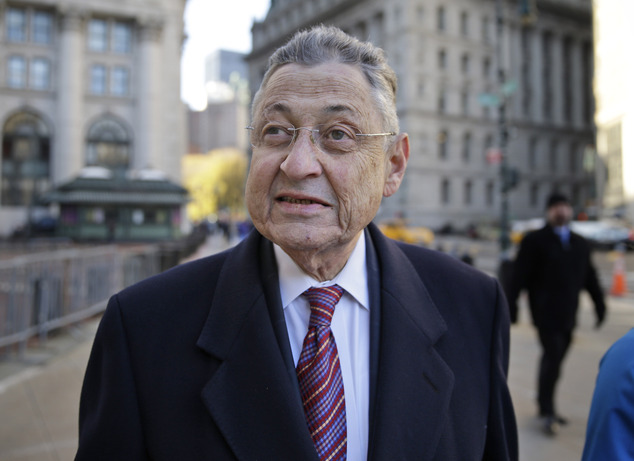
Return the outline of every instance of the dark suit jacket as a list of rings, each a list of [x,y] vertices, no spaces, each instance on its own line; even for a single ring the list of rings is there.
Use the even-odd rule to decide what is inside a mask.
[[[580,291],[585,288],[589,293],[594,303],[598,319],[603,320],[606,309],[601,288],[591,258],[590,246],[583,237],[573,232],[570,233],[569,249],[565,249],[560,239],[551,226],[547,225],[541,229],[527,234],[521,243],[513,269],[512,281],[507,293],[513,321],[517,318],[517,299],[521,290],[525,288],[529,295],[529,303],[533,322],[539,328],[572,331],[576,323]]]
[[[227,460],[318,461],[305,421],[281,309],[271,243],[253,231],[244,242],[226,252],[185,264],[126,289],[112,297],[98,331],[85,378],[80,408],[80,442],[76,460]],[[370,224],[368,235],[376,271],[381,284],[371,288],[380,299],[380,310],[371,305],[371,314],[380,313],[378,334],[371,335],[374,382],[372,388],[368,460],[517,460],[517,437],[514,414],[506,380],[509,346],[508,308],[497,282],[463,263],[436,252],[391,241]]]

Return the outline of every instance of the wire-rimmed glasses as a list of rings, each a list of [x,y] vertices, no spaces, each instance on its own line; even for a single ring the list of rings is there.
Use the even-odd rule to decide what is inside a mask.
[[[369,138],[377,137],[396,136],[396,132],[372,133],[362,133],[357,129],[342,123],[336,123],[317,125],[310,127],[295,127],[291,124],[274,121],[265,121],[260,129],[253,126],[246,127],[251,133],[251,144],[257,148],[269,148],[286,149],[295,142],[301,130],[306,130],[309,134],[311,142],[321,151],[325,153],[344,153],[357,150],[361,142]]]

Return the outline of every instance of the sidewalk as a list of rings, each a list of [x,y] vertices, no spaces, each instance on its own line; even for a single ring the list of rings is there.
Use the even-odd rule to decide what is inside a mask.
[[[65,461],[73,459],[77,443],[77,428],[79,397],[84,372],[99,318],[89,320],[62,334],[51,337],[45,345],[30,348],[22,361],[12,360],[0,360],[0,461]],[[579,461],[582,451],[587,417],[599,360],[610,345],[634,326],[634,297],[630,297],[608,299],[609,313],[606,323],[599,331],[593,330],[594,320],[588,297],[583,297],[578,327],[571,351],[564,365],[563,377],[559,386],[558,401],[561,413],[570,419],[570,424],[562,429],[557,437],[551,439],[541,434],[535,412],[535,393],[536,368],[539,350],[535,334],[528,321],[527,307],[522,305],[519,324],[512,327],[511,335],[511,359],[509,380],[515,406],[520,434],[520,461]],[[227,247],[226,243],[218,238],[210,238],[190,259],[212,253]]]

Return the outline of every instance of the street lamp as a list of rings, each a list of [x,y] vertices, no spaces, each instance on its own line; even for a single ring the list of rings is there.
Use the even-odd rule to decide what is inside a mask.
[[[509,166],[506,150],[509,136],[506,112],[506,100],[516,89],[515,81],[507,81],[506,71],[503,62],[503,37],[504,17],[503,0],[495,0],[496,29],[496,61],[499,98],[497,102],[498,116],[498,136],[500,191],[500,233],[499,237],[500,257],[500,264],[498,270],[498,275],[503,284],[507,282],[511,268],[511,252],[509,199],[508,194],[517,184],[519,180],[519,174],[517,169]],[[519,13],[522,24],[527,25],[535,21],[535,9],[533,0],[518,0]]]

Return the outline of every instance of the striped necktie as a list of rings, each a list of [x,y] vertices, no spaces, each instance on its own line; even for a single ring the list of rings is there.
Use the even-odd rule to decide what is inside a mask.
[[[343,294],[343,289],[337,285],[328,287],[308,289],[304,294],[309,300],[311,311],[308,330],[296,369],[308,427],[321,461],[340,461],[347,459],[347,438],[345,404],[343,381],[336,344],[330,326],[335,306]]]

